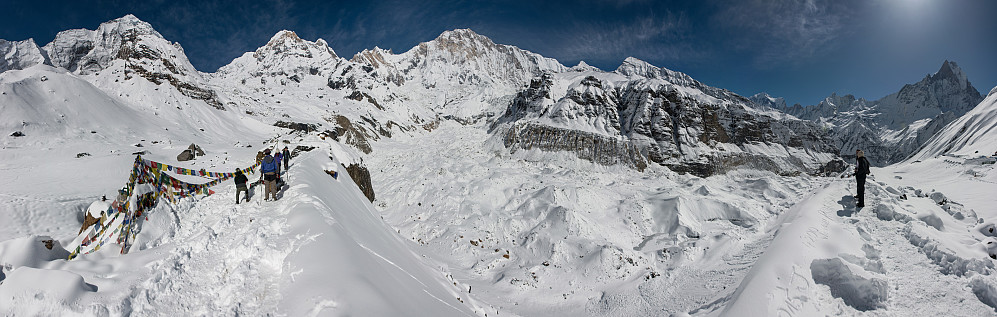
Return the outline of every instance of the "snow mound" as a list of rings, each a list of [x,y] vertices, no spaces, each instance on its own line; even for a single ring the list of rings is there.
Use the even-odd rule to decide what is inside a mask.
[[[52,302],[58,303],[67,308],[77,306],[78,301],[82,295],[99,291],[96,286],[85,282],[82,276],[68,271],[42,269],[27,267],[20,267],[10,272],[0,285],[0,307],[10,308],[3,313],[14,315],[65,315],[56,312],[57,307],[53,307]]]
[[[952,243],[942,243],[946,240],[932,237],[938,233],[932,233],[927,225],[916,222],[911,222],[904,228],[902,233],[913,245],[917,247],[934,262],[938,266],[941,273],[963,276],[971,272],[987,275],[994,267],[993,262],[985,257],[982,250],[976,250],[969,248],[960,248]]]
[[[839,258],[817,259],[812,262],[810,268],[815,282],[829,286],[832,296],[840,298],[848,305],[862,311],[867,311],[885,307],[885,303],[888,299],[889,287],[886,281],[875,278],[868,278],[854,274],[846,264]]]
[[[879,204],[872,210],[876,215],[878,219],[882,220],[889,221],[895,220],[900,222],[907,223],[911,221],[911,217],[909,215],[896,211],[892,205],[886,204]]]
[[[918,216],[918,219],[922,221],[926,224],[940,231],[944,230],[944,226],[943,222],[940,217],[933,213],[925,213]]]
[[[981,302],[991,307],[994,307],[997,311],[997,277],[977,275],[971,279],[970,284],[973,292]]]
[[[0,242],[0,267],[4,267],[8,270],[23,266],[36,267],[40,266],[45,262],[68,258],[69,252],[64,249],[57,240],[53,241],[53,246],[51,250],[46,248],[44,241],[53,239],[47,236],[29,236]]]
[[[994,222],[984,222],[976,226],[975,231],[979,232],[985,236],[992,237],[997,237],[997,225],[994,224]]]

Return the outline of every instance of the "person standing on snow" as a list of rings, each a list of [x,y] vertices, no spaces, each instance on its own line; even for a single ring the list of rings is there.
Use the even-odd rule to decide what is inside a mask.
[[[261,170],[265,185],[265,200],[269,200],[272,194],[273,200],[276,200],[276,182],[279,166],[275,158],[270,155],[270,149],[264,150],[265,156],[262,161],[262,166]]]
[[[284,170],[287,171],[288,169],[289,161],[291,157],[290,158],[290,153],[287,146],[286,148],[286,145],[282,151],[282,157],[284,166]]]
[[[856,178],[857,182],[857,207],[864,207],[864,189],[866,177],[870,172],[870,164],[866,157],[864,156],[864,152],[861,150],[857,150],[856,153],[857,166],[854,174]]]
[[[275,159],[277,172],[276,177],[277,177],[276,184],[279,189],[283,186],[283,181],[281,177],[282,172],[281,167],[281,162],[284,158],[281,152],[279,151],[278,150],[274,156]]]
[[[247,186],[248,179],[245,175],[241,170],[242,169],[237,168],[235,172],[235,176],[234,181],[237,187],[236,198],[236,204],[239,204],[239,198],[241,191],[246,193],[245,201],[248,202],[250,197],[249,196],[249,192]]]

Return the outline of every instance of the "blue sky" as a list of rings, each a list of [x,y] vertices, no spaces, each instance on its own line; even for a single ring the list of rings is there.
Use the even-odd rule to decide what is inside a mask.
[[[561,1],[312,1],[270,0],[246,2],[211,0],[165,0],[131,1],[105,0],[99,1],[9,1],[0,20],[0,39],[15,40],[34,38],[41,46],[50,41],[58,31],[76,28],[94,29],[101,23],[130,13],[151,24],[168,39],[182,44],[191,61],[199,70],[213,72],[244,52],[255,50],[281,29],[293,30],[308,41],[323,37],[340,56],[349,57],[360,50],[376,46],[400,53],[449,29],[470,28],[502,44],[509,44],[553,58],[570,67],[581,60],[605,70],[614,70],[627,56],[634,56],[658,66],[684,72],[705,83],[749,96],[760,91],[787,98],[788,103],[814,104],[834,92],[876,100],[936,71],[945,59],[956,61],[983,95],[997,84],[997,0],[736,0],[670,1],[623,0]]]

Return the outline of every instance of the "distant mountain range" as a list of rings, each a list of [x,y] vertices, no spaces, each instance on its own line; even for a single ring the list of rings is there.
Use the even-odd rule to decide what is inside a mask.
[[[917,83],[904,85],[899,91],[874,101],[870,101],[853,96],[832,94],[817,105],[804,107],[799,105],[786,106],[783,99],[770,97],[766,94],[758,94],[750,98],[756,103],[774,108],[800,118],[821,124],[830,131],[841,157],[853,157],[856,149],[863,149],[875,165],[884,166],[904,160],[913,154],[930,138],[948,124],[976,107],[983,99],[979,91],[974,88],[963,71],[955,62],[945,61],[935,74],[927,76]]]
[[[649,164],[660,164],[680,172],[706,176],[745,166],[784,174],[815,173],[827,163],[862,147],[878,166],[908,158],[935,133],[983,100],[955,63],[946,61],[938,72],[873,103],[856,97],[832,95],[816,106],[786,106],[784,100],[761,94],[747,98],[724,89],[708,86],[683,73],[657,67],[631,57],[613,72],[602,71],[583,63],[569,68],[550,58],[493,41],[468,29],[451,30],[400,54],[378,48],[361,51],[348,60],[336,54],[324,40],[306,41],[290,31],[280,31],[255,52],[248,52],[213,73],[200,72],[191,65],[179,43],[167,41],[147,23],[130,15],[101,24],[96,30],[77,29],[60,32],[52,42],[40,47],[31,39],[15,42],[0,40],[0,72],[45,65],[64,69],[115,97],[125,99],[140,110],[176,120],[191,120],[193,106],[197,112],[230,111],[270,124],[280,121],[302,122],[332,132],[364,153],[371,153],[370,143],[393,135],[430,132],[441,120],[453,120],[465,125],[486,127],[511,152],[526,149],[573,152],[580,158],[608,165],[621,164],[642,170]]]

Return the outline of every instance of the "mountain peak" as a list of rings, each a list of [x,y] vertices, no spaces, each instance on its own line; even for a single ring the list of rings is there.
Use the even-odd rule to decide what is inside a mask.
[[[940,68],[934,75],[930,76],[934,80],[938,80],[951,79],[956,81],[960,86],[960,88],[965,89],[968,81],[967,77],[961,68],[953,61],[945,60]]]
[[[129,31],[134,30],[139,35],[153,35],[160,38],[164,37],[156,31],[152,26],[152,25],[142,20],[131,14],[124,15],[126,16],[102,23],[97,31],[105,34],[111,32],[123,34]]]
[[[114,20],[114,21],[125,22],[130,22],[135,23],[140,22],[144,22],[132,14],[126,14],[126,15],[120,18]]]
[[[323,58],[330,57],[334,58],[338,57],[325,40],[319,38],[314,42],[307,41],[299,37],[294,31],[286,30],[281,30],[271,37],[267,44],[256,50],[256,58],[263,59],[269,56],[297,56],[309,58],[318,56]]]
[[[0,72],[15,69],[23,69],[35,65],[49,63],[47,54],[39,48],[32,38],[20,41],[7,41],[0,38]]]
[[[575,66],[571,68],[572,70],[577,71],[598,71],[600,70],[596,67],[592,66],[588,64],[584,61],[579,61],[579,63]]]
[[[453,51],[469,50],[474,51],[485,49],[493,49],[499,46],[489,38],[479,34],[469,29],[455,29],[442,32],[436,39],[431,42],[442,48]]]
[[[272,36],[267,45],[278,45],[285,42],[289,41],[295,43],[299,43],[303,41],[295,32],[287,30],[282,30],[277,32],[274,36]]]
[[[661,69],[647,62],[631,56],[626,58],[622,64],[617,68],[616,72],[626,76],[631,76],[635,75],[650,78],[656,78]]]
[[[436,39],[451,38],[470,38],[487,39],[487,37],[477,33],[470,29],[465,28],[461,29],[448,30],[441,33]]]
[[[761,92],[747,98],[758,105],[766,106],[777,109],[782,109],[786,108],[786,103],[784,97],[773,97],[765,92]]]

